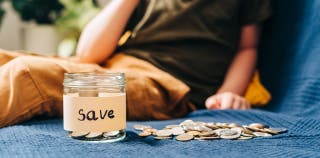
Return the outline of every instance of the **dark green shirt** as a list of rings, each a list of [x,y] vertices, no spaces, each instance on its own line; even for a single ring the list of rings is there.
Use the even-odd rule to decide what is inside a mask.
[[[196,104],[199,108],[204,108],[204,102],[206,98],[215,93],[222,84],[227,70],[238,48],[240,33],[241,28],[246,25],[258,23],[267,18],[270,14],[270,6],[268,0],[149,0],[147,1],[142,1],[131,18],[128,24],[128,29],[133,31],[133,35],[124,46],[120,47],[119,50],[133,56],[140,58],[149,62],[161,69],[171,74],[184,82],[191,87],[191,91],[188,95],[191,101]]]

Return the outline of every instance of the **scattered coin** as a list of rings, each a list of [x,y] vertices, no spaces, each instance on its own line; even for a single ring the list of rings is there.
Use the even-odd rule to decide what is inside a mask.
[[[248,140],[253,138],[254,137],[246,136],[241,136],[237,139],[240,140]]]
[[[175,135],[175,139],[179,141],[188,141],[194,139],[202,141],[209,140],[223,139],[227,139],[234,140],[234,139],[241,140],[247,140],[252,139],[256,137],[267,137],[278,134],[283,133],[289,131],[285,128],[270,128],[264,124],[258,123],[253,123],[249,125],[241,125],[234,123],[221,123],[207,122],[209,123],[199,121],[195,122],[192,120],[186,120],[177,125],[167,125],[164,129],[158,130],[150,126],[140,125],[134,125],[134,129],[141,131],[138,136],[145,137],[149,136],[154,134],[154,139],[160,140],[173,138]],[[86,133],[78,134],[79,135],[83,135],[95,138],[94,136],[99,137],[99,133],[95,135]],[[74,135],[76,136],[76,132]]]
[[[70,133],[70,136],[75,138],[82,137],[83,137],[89,134],[89,132],[84,132],[74,131]]]
[[[107,132],[102,135],[107,138],[108,137],[113,137],[119,134],[121,132],[117,131],[110,131],[112,132]]]
[[[242,126],[235,123],[230,123],[228,126],[231,128],[236,128],[237,127],[242,128]]]
[[[217,133],[214,131],[206,131],[208,132],[203,132],[198,135],[204,137],[211,136],[217,136]]]
[[[241,132],[237,130],[227,129],[222,129],[224,130],[220,130],[218,134],[220,137],[220,138],[227,139],[236,139],[240,137],[241,133]]]
[[[171,130],[158,130],[156,133],[157,136],[160,137],[168,137],[172,135],[172,134]]]
[[[182,135],[178,135],[176,138],[176,140],[181,141],[188,141],[193,139],[195,137],[193,135],[187,134],[180,134]]]
[[[197,137],[193,139],[200,140],[216,140],[220,139],[220,137],[216,137],[212,136],[213,137]]]
[[[269,128],[269,130],[274,131],[276,133],[281,134],[279,133],[284,133],[288,131],[288,129],[284,128]]]
[[[254,135],[252,134],[241,133],[241,136],[248,137],[254,137]]]
[[[145,131],[143,131],[139,133],[139,136],[144,137],[150,136],[152,133]]]
[[[154,139],[161,140],[167,139],[171,139],[173,137],[163,137],[158,136],[154,137]]]
[[[103,132],[90,132],[89,134],[84,137],[89,138],[95,138],[99,137],[103,135]]]
[[[226,136],[230,136],[238,134],[239,132],[234,130],[228,129],[225,129],[221,130],[220,131],[218,134],[221,136],[222,135]]]
[[[164,128],[170,129],[178,127],[180,127],[180,125],[168,125]]]
[[[247,127],[260,129],[266,128],[266,125],[259,123],[253,123],[251,124]]]
[[[184,128],[179,127],[175,127],[171,129],[172,134],[175,135],[180,135],[185,133],[186,132],[182,129]]]
[[[135,125],[132,127],[136,130],[138,130],[143,131],[144,129],[153,128],[151,126],[141,125]]]
[[[236,131],[238,132],[241,133],[243,132],[243,128],[241,127],[234,127],[230,129]]]
[[[185,134],[189,134],[195,136],[201,135],[200,134],[200,132],[198,131],[189,131]]]
[[[154,135],[156,135],[156,132],[159,130],[152,128],[148,128],[144,130],[142,130],[148,132]]]
[[[204,126],[208,126],[207,127],[212,129],[213,130],[220,128],[216,125],[217,124],[210,122],[212,123],[208,123]]]
[[[259,137],[268,137],[273,136],[271,134],[267,133],[257,132],[253,132],[253,135]]]

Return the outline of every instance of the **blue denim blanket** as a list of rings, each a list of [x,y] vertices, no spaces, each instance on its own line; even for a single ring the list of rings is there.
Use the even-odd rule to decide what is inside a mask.
[[[186,118],[200,121],[233,122],[244,124],[255,122],[261,122],[274,127],[285,127],[289,129],[288,133],[266,138],[261,138],[245,141],[217,140],[213,141],[200,141],[180,142],[173,140],[156,141],[151,138],[138,138],[136,131],[132,130],[132,125],[137,122],[128,122],[127,135],[126,139],[122,142],[102,144],[95,144],[81,143],[68,137],[62,127],[62,119],[36,119],[23,124],[0,129],[0,157],[116,157],[247,157],[320,157],[320,31],[320,0],[273,0],[273,17],[264,25],[259,66],[263,82],[273,94],[273,101],[264,109],[245,111],[198,111],[191,114]],[[174,124],[183,120],[141,122],[157,128],[161,128],[168,124]]]
[[[67,137],[67,133],[63,130],[62,119],[34,120],[24,124],[5,128],[0,130],[0,157],[76,157],[147,157],[224,157],[320,157],[320,120],[310,119],[305,119],[257,110],[251,111],[198,111],[189,115],[188,118],[197,121],[235,122],[241,124],[246,124],[254,122],[263,122],[274,127],[285,127],[290,130],[286,133],[272,137],[262,138],[257,138],[250,140],[227,140],[199,141],[195,140],[187,142],[181,142],[174,140],[155,140],[150,137],[146,138],[142,138],[137,135],[137,131],[132,129],[132,125],[138,122],[129,122],[127,125],[127,138],[121,142],[97,144],[79,142],[71,138]],[[186,118],[176,120],[143,122],[143,124],[150,125],[156,128],[162,128],[166,125],[179,123]]]

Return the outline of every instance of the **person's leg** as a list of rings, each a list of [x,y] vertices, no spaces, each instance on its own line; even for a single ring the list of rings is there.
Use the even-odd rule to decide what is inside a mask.
[[[8,62],[0,67],[0,127],[15,124],[29,119],[36,115],[44,115],[53,116],[62,115],[62,101],[63,85],[62,87],[64,73],[80,71],[84,72],[102,70],[102,68],[97,65],[70,63],[72,62],[57,59],[33,56],[19,56]]]
[[[9,51],[0,49],[0,67],[13,59],[19,56],[23,56],[24,54],[12,51]]]
[[[72,63],[68,61],[50,58],[30,56],[20,56],[3,65],[0,69],[0,127],[15,124],[29,119],[36,115],[47,115],[51,116],[62,115],[62,112],[63,74],[67,72],[79,72],[103,71],[103,69],[97,65],[87,64]],[[150,64],[132,57],[116,55],[108,63],[109,70],[125,72],[127,81],[128,120],[143,120],[168,119],[185,116],[190,111],[190,107],[185,96],[189,89],[185,84],[166,73],[156,68]]]

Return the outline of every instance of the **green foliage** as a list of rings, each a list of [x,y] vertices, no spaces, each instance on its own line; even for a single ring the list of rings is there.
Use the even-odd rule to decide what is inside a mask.
[[[5,0],[0,0],[0,25],[1,25],[3,17],[4,17],[5,12],[3,8],[2,7],[2,2]]]
[[[29,21],[33,20],[40,24],[52,24],[60,14],[60,13],[63,9],[63,5],[58,1],[60,0],[11,0],[13,8],[18,12],[23,21]]]
[[[55,24],[56,24],[58,30],[63,33],[66,37],[78,38],[79,37],[81,32],[87,23],[98,13],[100,9],[96,6],[95,2],[91,0],[60,0],[60,4],[61,2],[65,8],[62,13],[60,17],[56,20]]]
[[[75,51],[78,39],[79,38],[81,33],[85,26],[100,10],[97,6],[96,2],[93,0],[60,0],[60,3],[65,7],[60,17],[56,20],[55,24],[58,31],[62,33],[65,39],[61,41],[59,45],[58,54],[60,56],[67,57],[75,54]]]

